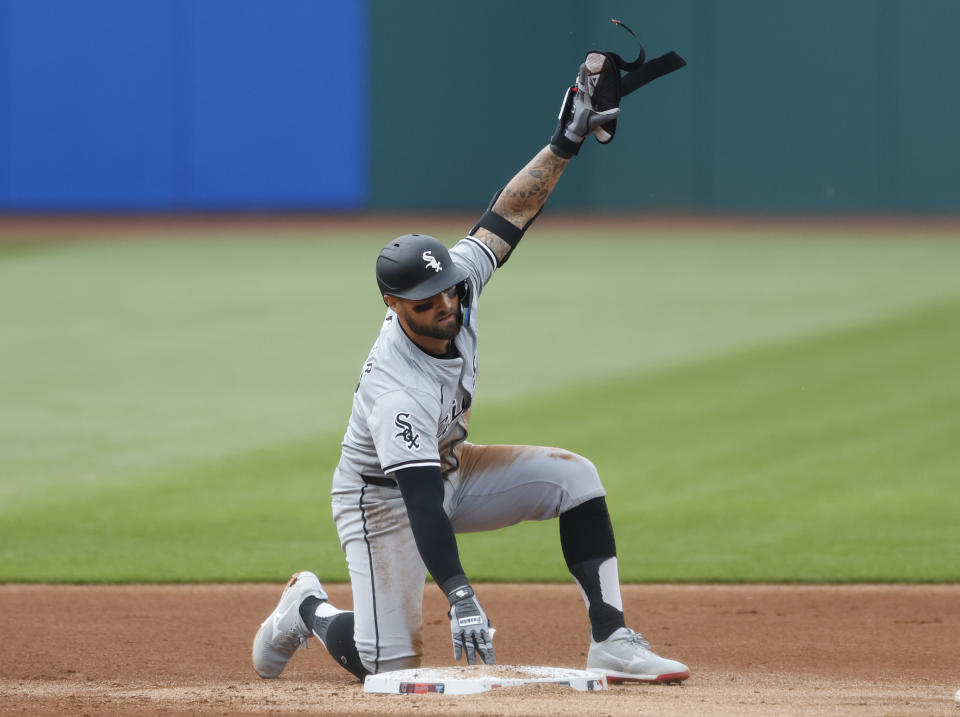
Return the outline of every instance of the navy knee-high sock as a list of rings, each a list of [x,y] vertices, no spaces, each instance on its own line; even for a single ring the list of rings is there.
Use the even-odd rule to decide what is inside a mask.
[[[604,640],[617,629],[625,625],[616,566],[616,545],[608,509],[603,496],[585,502],[559,515],[561,546],[568,568],[583,591],[590,621],[593,639],[598,642]]]

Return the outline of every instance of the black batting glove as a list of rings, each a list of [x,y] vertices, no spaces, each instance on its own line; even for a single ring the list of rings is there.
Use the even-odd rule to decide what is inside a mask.
[[[478,655],[484,664],[496,664],[492,638],[493,631],[489,619],[479,604],[473,590],[468,583],[449,591],[447,595],[450,606],[449,615],[455,660],[459,661],[465,651],[468,665],[477,664]]]
[[[576,84],[568,89],[564,97],[558,119],[557,127],[550,141],[551,150],[557,155],[563,158],[569,158],[577,154],[585,137],[599,127],[616,119],[619,115],[619,106],[603,111],[594,110],[588,79],[589,73],[586,64],[581,64]]]

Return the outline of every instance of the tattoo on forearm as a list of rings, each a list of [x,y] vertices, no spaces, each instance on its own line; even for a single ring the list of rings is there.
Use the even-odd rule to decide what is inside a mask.
[[[490,231],[484,228],[479,228],[472,236],[492,250],[497,259],[500,264],[510,252],[511,248],[505,241]]]
[[[537,215],[551,193],[569,161],[557,156],[547,147],[540,151],[504,188],[493,207],[493,211],[519,228],[524,226]],[[512,249],[508,243],[486,228],[480,228],[473,234],[474,238],[486,245],[493,251],[499,261],[503,261]]]
[[[548,148],[544,148],[517,174],[503,190],[494,208],[497,213],[519,226],[523,225],[541,209],[558,181],[569,160],[558,157]]]

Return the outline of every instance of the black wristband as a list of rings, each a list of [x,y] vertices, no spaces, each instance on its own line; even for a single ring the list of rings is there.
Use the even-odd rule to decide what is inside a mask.
[[[451,606],[462,599],[470,597],[475,594],[470,585],[465,574],[459,574],[447,579],[439,585],[444,594],[446,595]]]
[[[561,132],[552,137],[549,146],[552,152],[557,156],[563,159],[569,159],[578,154],[582,143],[576,143],[566,138]]]

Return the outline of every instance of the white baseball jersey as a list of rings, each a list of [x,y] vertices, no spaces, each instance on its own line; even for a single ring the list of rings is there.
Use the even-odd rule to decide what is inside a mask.
[[[469,294],[467,298],[468,318],[453,342],[459,357],[446,359],[432,356],[423,351],[405,334],[394,311],[388,309],[378,338],[364,364],[355,394],[349,423],[342,444],[341,460],[334,477],[333,494],[355,488],[365,477],[382,480],[389,474],[404,467],[437,466],[446,474],[458,467],[452,450],[467,437],[470,410],[477,383],[478,301],[482,288],[490,279],[497,265],[493,252],[474,238],[466,237],[450,250],[451,259],[458,266],[468,271]]]

